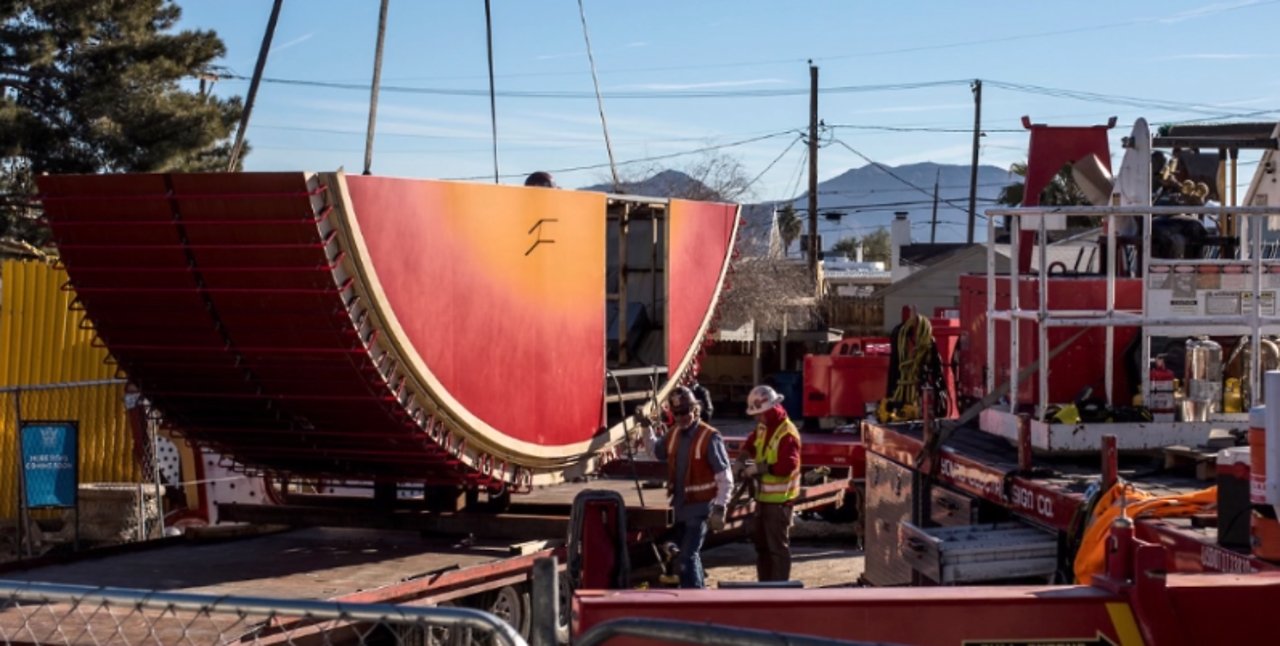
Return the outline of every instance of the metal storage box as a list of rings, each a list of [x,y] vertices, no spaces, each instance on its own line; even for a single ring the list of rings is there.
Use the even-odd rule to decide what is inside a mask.
[[[901,556],[899,545],[900,524],[911,520],[912,498],[912,471],[878,454],[868,452],[866,478],[865,559],[864,580],[876,586],[910,585],[912,576],[912,569]]]
[[[900,525],[899,544],[903,560],[922,575],[935,582],[945,584],[1050,576],[1056,571],[1058,545],[1056,537],[1041,530],[1016,522],[924,529],[903,521]]]

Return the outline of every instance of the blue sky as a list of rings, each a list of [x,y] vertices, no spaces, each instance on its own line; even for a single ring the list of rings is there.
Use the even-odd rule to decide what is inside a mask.
[[[736,159],[753,179],[755,199],[786,199],[804,191],[805,160],[798,134],[808,125],[808,58],[820,67],[820,116],[829,125],[819,157],[822,180],[867,163],[866,158],[893,165],[917,161],[969,164],[973,117],[972,78],[984,79],[980,162],[1004,167],[1025,158],[1026,139],[1019,117],[1060,125],[1089,125],[1119,116],[1112,153],[1137,116],[1157,124],[1189,120],[1280,119],[1280,51],[1274,47],[1280,0],[1166,0],[1162,2],[1048,2],[672,0],[585,0],[586,18],[616,160],[673,157],[621,165],[623,176],[696,162],[707,148]],[[373,166],[375,174],[491,181],[493,173],[483,1],[391,0]],[[270,79],[343,84],[335,88],[275,82],[262,84],[248,134],[254,149],[246,161],[247,170],[362,168],[378,10],[377,0],[285,0],[265,74]],[[606,180],[608,163],[576,0],[492,0],[499,161],[504,183],[516,183],[531,170],[552,169],[561,185],[574,188]],[[270,0],[180,0],[184,28],[213,29],[227,44],[226,67],[231,74],[250,77],[270,10]],[[245,95],[249,81],[230,78],[217,82],[217,93]]]

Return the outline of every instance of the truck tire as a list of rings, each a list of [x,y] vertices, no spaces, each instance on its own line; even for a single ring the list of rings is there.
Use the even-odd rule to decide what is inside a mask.
[[[529,590],[523,585],[505,586],[489,594],[486,611],[509,624],[525,639],[529,639],[531,628],[531,602]]]

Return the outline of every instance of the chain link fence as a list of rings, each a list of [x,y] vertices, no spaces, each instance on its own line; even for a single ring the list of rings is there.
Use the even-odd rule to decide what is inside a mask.
[[[220,645],[225,644],[417,646],[463,644],[490,644],[504,646],[525,646],[525,642],[512,627],[484,611],[451,607],[419,607],[204,595],[8,581],[0,581],[0,644],[49,645]]]
[[[0,473],[0,557],[0,561],[41,555],[52,550],[116,543],[158,537],[162,532],[159,511],[160,488],[156,484],[154,461],[144,408],[131,408],[124,381],[116,379],[93,380],[0,387]],[[19,436],[24,422],[40,423],[68,423],[76,425],[74,465],[78,504],[51,508],[29,508],[24,503],[24,464]]]

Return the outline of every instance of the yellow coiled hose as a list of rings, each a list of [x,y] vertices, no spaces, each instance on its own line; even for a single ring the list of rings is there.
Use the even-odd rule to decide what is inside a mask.
[[[919,419],[921,415],[920,392],[928,361],[935,350],[932,326],[929,318],[916,313],[901,325],[892,339],[898,365],[898,378],[892,395],[881,401],[878,412],[878,419],[892,422]]]

